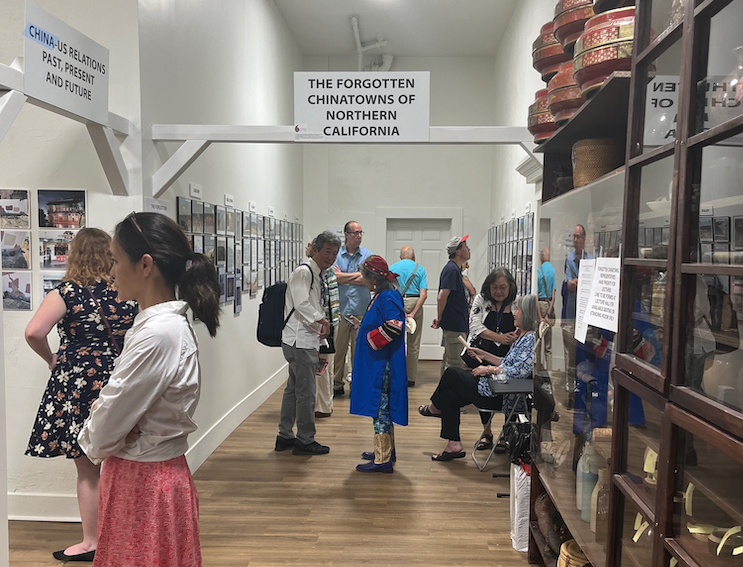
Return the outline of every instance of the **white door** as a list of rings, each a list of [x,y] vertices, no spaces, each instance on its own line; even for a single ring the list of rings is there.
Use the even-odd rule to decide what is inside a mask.
[[[448,241],[451,237],[451,221],[447,219],[387,219],[386,258],[390,265],[398,260],[400,249],[407,245],[412,246],[415,251],[416,261],[426,269],[428,284],[428,298],[424,306],[424,328],[421,341],[420,360],[441,360],[443,355],[441,344],[441,331],[430,327],[437,313],[436,304],[440,271],[449,259],[445,249]]]

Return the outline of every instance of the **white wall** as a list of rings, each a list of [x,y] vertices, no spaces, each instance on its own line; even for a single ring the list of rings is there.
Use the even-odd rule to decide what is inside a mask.
[[[541,26],[553,18],[554,4],[540,0],[521,0],[516,6],[510,23],[501,41],[493,67],[495,91],[492,100],[495,124],[502,126],[526,126],[529,105],[534,101],[536,91],[546,86],[540,75],[532,66],[531,50],[533,41],[538,37]],[[534,211],[542,187],[529,184],[514,168],[526,157],[522,149],[512,146],[495,146],[493,150],[493,168],[492,172],[493,194],[491,217],[496,224],[511,218],[514,210],[516,217],[524,215],[527,202]]]
[[[460,220],[463,233],[469,233],[473,256],[470,262],[470,277],[477,287],[483,281],[487,270],[487,229],[490,225],[492,185],[492,149],[488,146],[348,145],[306,145],[304,156],[304,210],[307,221],[306,234],[313,235],[330,225],[341,225],[352,219],[359,221],[365,232],[363,246],[383,255],[385,251],[385,234],[377,234],[375,207],[424,207],[440,208],[462,207],[463,214]],[[431,126],[494,126],[493,111],[494,84],[491,58],[397,57],[391,71],[431,71]],[[356,59],[352,57],[309,58],[305,59],[305,70],[352,71],[356,69]],[[429,269],[429,279],[438,280],[438,270]]]
[[[139,18],[140,31],[142,120],[146,131],[152,123],[281,125],[293,123],[293,72],[301,69],[302,57],[271,0],[209,3],[198,0],[161,1],[141,0]],[[203,324],[195,325],[200,343],[203,389],[195,419],[200,428],[190,439],[189,464],[197,468],[228,434],[271,394],[285,377],[285,362],[279,349],[264,348],[254,340],[259,298],[249,299],[245,294],[241,316],[234,316],[232,303],[225,306],[217,339],[210,339]],[[212,145],[161,198],[174,203],[177,195],[188,196],[188,182],[202,184],[204,201],[223,205],[225,192],[234,196],[236,207],[245,211],[249,200],[256,201],[258,213],[266,214],[268,205],[274,206],[278,217],[302,218],[302,147],[286,145],[217,145]],[[143,172],[151,175],[175,149],[143,140]],[[274,439],[265,439],[266,448],[271,448]]]
[[[27,104],[0,146],[0,188],[80,188],[88,191],[88,220],[91,225],[110,231],[123,212],[134,209],[141,199],[137,197],[113,197],[85,127],[81,124]],[[9,512],[10,517],[73,517],[78,514],[74,492],[74,466],[63,458],[44,460],[23,456],[27,441],[49,373],[44,364],[23,341],[23,331],[33,313],[8,311],[4,313],[5,414],[11,435],[7,439]],[[137,9],[136,0],[112,0],[104,4],[93,0],[72,0],[61,3],[48,0],[36,0],[38,5],[110,50],[110,110],[139,125],[139,99]],[[22,0],[1,0],[0,5],[0,62],[7,65],[23,55],[24,4]],[[140,141],[135,136],[125,142],[124,152],[130,164],[138,160]],[[33,308],[41,302],[39,269],[34,270]],[[133,171],[134,192],[140,187],[135,164]],[[32,224],[36,223],[36,204],[34,196]],[[32,262],[38,262],[36,249],[32,247]],[[32,242],[37,242],[35,228]]]

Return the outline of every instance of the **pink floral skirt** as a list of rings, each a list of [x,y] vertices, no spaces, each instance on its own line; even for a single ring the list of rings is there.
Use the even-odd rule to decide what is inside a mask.
[[[198,496],[184,455],[164,462],[136,462],[109,456],[104,460],[101,471],[98,528],[98,541],[94,567],[201,567],[202,561],[199,538],[198,507]]]

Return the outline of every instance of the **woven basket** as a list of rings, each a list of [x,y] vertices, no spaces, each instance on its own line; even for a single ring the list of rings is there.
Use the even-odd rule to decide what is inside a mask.
[[[562,545],[559,557],[558,556],[557,567],[581,567],[590,566],[590,563],[587,558],[578,545],[574,540],[569,540]]]
[[[624,145],[615,139],[597,138],[581,140],[575,143],[572,150],[573,180],[574,187],[580,187],[585,185],[621,166],[624,160]]]

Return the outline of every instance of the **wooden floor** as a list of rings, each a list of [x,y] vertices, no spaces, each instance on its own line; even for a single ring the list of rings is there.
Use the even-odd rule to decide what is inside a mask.
[[[427,402],[437,382],[439,363],[422,363],[417,385],[410,389],[410,426],[396,428],[397,463],[393,474],[365,474],[354,471],[361,452],[372,449],[372,420],[348,414],[348,396],[336,398],[333,417],[317,420],[317,441],[330,446],[330,455],[310,457],[293,456],[290,452],[273,452],[282,387],[220,446],[194,476],[200,496],[200,524],[204,565],[211,567],[295,565],[349,566],[360,565],[391,566],[527,566],[526,554],[513,551],[510,539],[509,499],[496,497],[496,492],[509,492],[509,479],[493,479],[491,473],[509,470],[505,455],[495,455],[488,470],[480,473],[470,458],[445,463],[431,462],[430,455],[443,449],[445,442],[439,438],[439,420],[418,415],[417,406]],[[27,567],[57,565],[50,552],[80,540],[79,524],[10,521],[10,565]],[[482,428],[472,405],[462,417],[462,442],[471,447]]]

